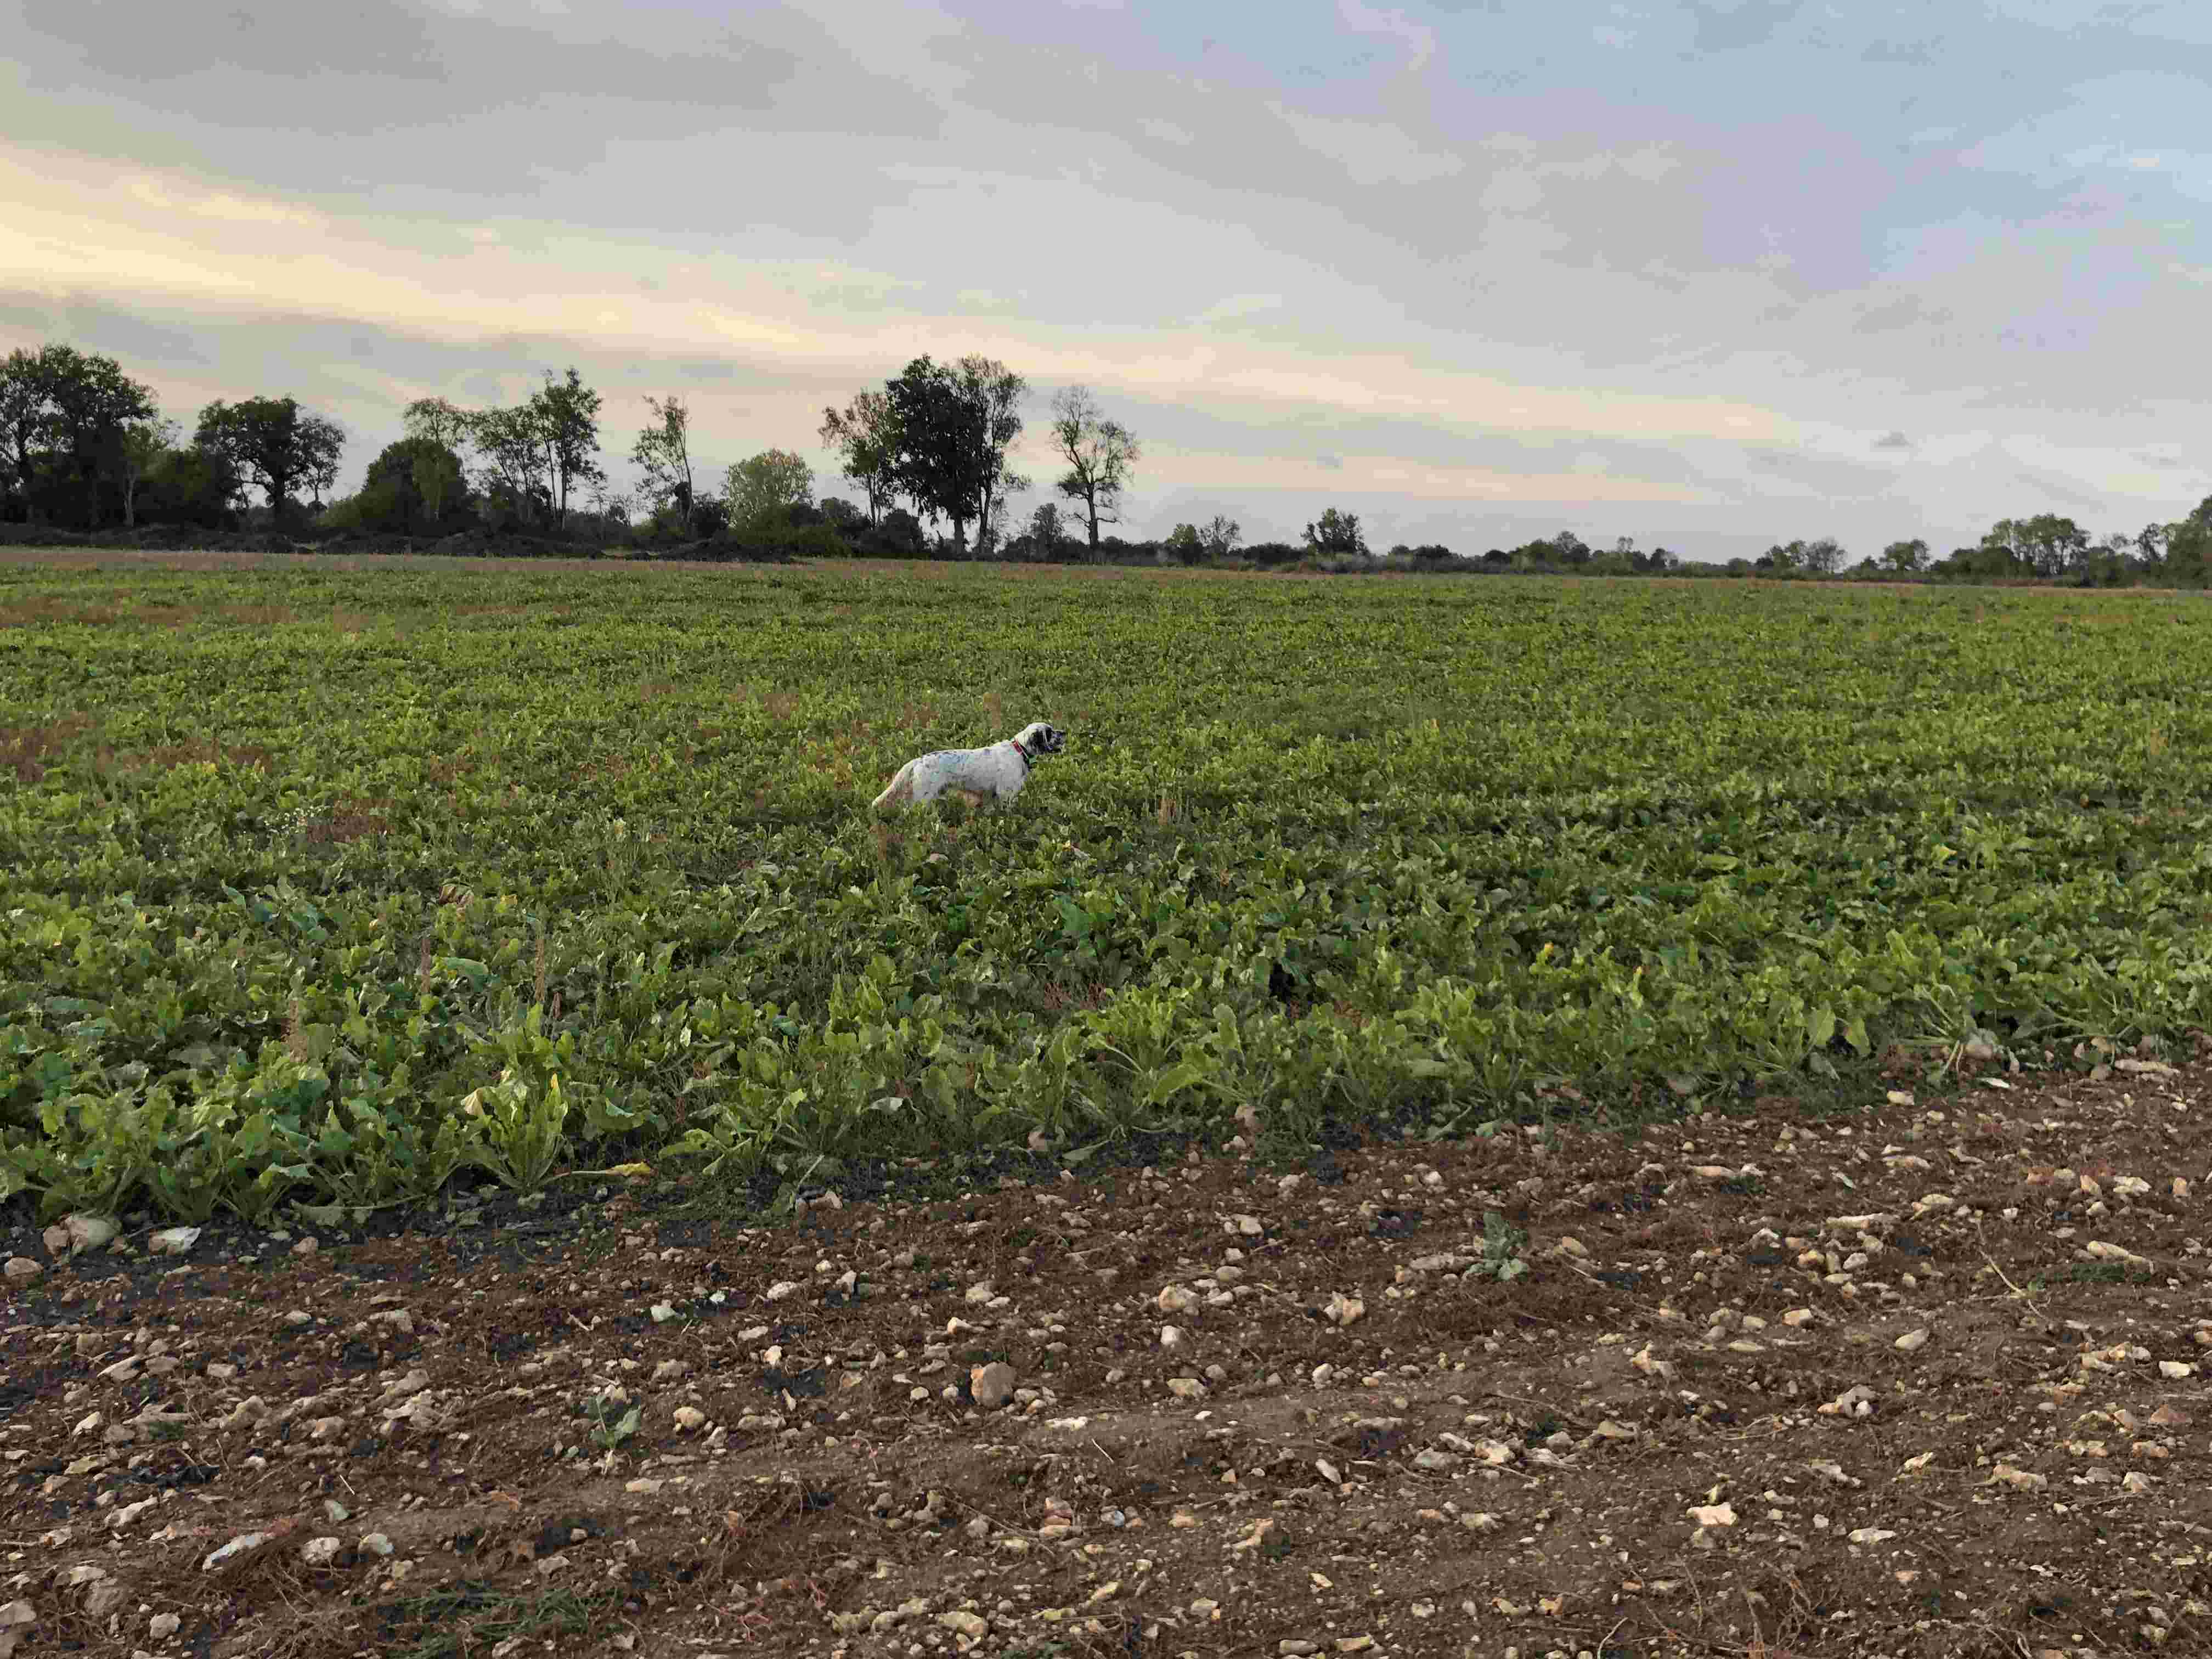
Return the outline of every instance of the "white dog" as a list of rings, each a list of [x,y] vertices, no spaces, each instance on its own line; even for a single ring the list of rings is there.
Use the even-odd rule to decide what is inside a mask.
[[[950,789],[970,797],[1010,801],[1023,789],[1035,758],[1062,752],[1066,734],[1047,723],[1035,721],[1012,738],[983,748],[933,751],[906,762],[872,805],[876,809],[937,799]]]

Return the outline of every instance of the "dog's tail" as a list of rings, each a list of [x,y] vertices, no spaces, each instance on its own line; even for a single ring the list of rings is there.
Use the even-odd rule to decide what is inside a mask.
[[[894,805],[904,804],[911,799],[911,777],[915,763],[910,760],[902,765],[886,788],[872,802],[872,809],[879,811]]]

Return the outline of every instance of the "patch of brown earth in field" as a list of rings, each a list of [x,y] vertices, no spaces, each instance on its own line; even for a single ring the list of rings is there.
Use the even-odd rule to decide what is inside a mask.
[[[210,1227],[180,1260],[148,1255],[148,1232],[64,1261],[23,1225],[0,1245],[44,1270],[9,1280],[0,1354],[0,1608],[20,1603],[28,1651],[236,1655],[1426,1655],[2039,1656],[2212,1647],[2212,1410],[2202,1375],[2212,1335],[2201,1211],[2210,1066],[2137,1060],[2100,1082],[2013,1078],[1815,1121],[1783,1103],[1626,1134],[1589,1128],[1342,1151],[1274,1168],[1237,1153],[906,1206],[821,1199],[790,1221],[746,1228],[655,1213],[635,1190],[491,1209],[404,1237],[307,1242]]]

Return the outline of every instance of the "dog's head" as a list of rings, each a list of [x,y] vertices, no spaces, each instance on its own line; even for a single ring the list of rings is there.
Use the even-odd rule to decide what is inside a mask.
[[[1018,734],[1017,741],[1030,756],[1056,755],[1062,751],[1066,744],[1066,733],[1049,724],[1039,721],[1032,723]]]

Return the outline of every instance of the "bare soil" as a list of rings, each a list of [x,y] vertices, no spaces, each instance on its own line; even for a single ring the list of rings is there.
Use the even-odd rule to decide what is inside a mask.
[[[20,1201],[0,1214],[0,1254],[20,1258],[0,1315],[0,1650],[173,1655],[1429,1655],[2043,1656],[2212,1650],[2212,1431],[2203,1203],[2212,1065],[2129,1059],[2104,1078],[1999,1075],[1824,1115],[1779,1097],[1657,1128],[1518,1127],[1456,1143],[1351,1146],[1291,1158],[1156,1151],[1153,1165],[980,1180],[977,1190],[830,1195],[771,1219],[734,1194],[568,1183],[535,1207],[500,1198],[312,1239],[209,1226],[180,1257],[150,1255],[151,1222],[111,1244],[56,1256]]]

